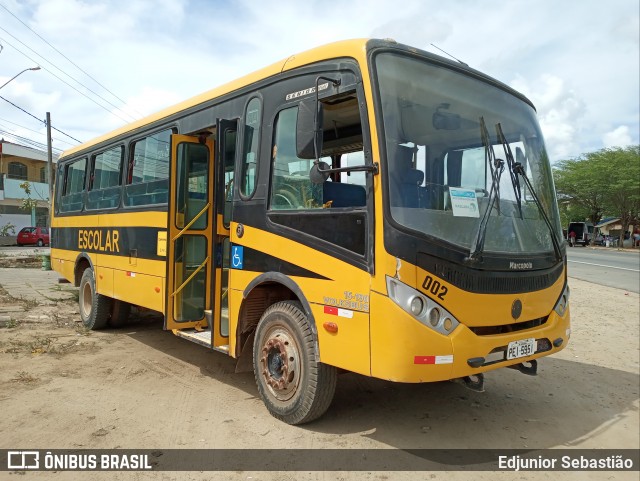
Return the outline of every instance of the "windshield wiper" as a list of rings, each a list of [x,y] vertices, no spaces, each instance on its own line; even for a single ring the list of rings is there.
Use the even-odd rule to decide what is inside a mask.
[[[522,176],[523,179],[532,196],[549,231],[555,254],[558,261],[563,261],[563,259],[559,243],[557,238],[557,234],[554,230],[548,217],[527,175],[522,163],[515,161],[512,168],[513,172]]]
[[[507,160],[507,164],[516,201],[517,208],[521,219],[524,219],[522,209],[522,203],[521,198],[522,196],[520,182],[517,174],[514,169],[514,165],[515,163],[509,143],[508,143],[504,134],[500,123],[496,124],[496,129],[498,140],[502,145]]]
[[[523,219],[521,204],[521,187],[518,176],[519,174],[523,179],[532,196],[549,231],[556,256],[558,261],[563,261],[560,247],[556,235],[540,201],[526,173],[526,171],[522,163],[515,160],[509,145],[503,132],[499,122],[496,126],[499,141],[503,144],[513,186],[521,219]]]
[[[480,117],[481,136],[485,151],[485,163],[489,163],[491,172],[492,182],[489,194],[487,207],[479,224],[476,233],[474,242],[470,249],[470,254],[465,260],[468,262],[475,262],[479,261],[483,250],[487,227],[491,211],[494,206],[494,201],[497,205],[498,216],[500,213],[500,202],[499,187],[501,176],[504,170],[504,160],[496,158],[485,123],[484,118]]]

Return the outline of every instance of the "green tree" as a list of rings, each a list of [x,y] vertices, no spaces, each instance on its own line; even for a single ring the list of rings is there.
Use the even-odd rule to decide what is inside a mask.
[[[620,218],[622,229],[620,235],[620,245],[622,245],[625,233],[631,224],[637,226],[640,219],[640,145],[623,148],[616,148],[606,149],[596,152],[592,155],[596,162],[602,163],[605,177],[607,182],[607,194],[605,200],[606,210],[613,215]]]
[[[35,210],[38,205],[38,201],[31,198],[31,187],[30,182],[26,181],[18,185],[24,190],[27,197],[22,200],[21,208],[29,212],[31,216],[31,224],[34,225],[36,221]]]
[[[555,167],[553,172],[560,209],[563,214],[563,226],[566,227],[570,221],[584,221],[586,217],[595,225],[600,221],[604,213],[606,190],[606,182],[602,175],[601,165],[596,165],[589,159],[590,154],[586,154],[579,158],[560,161]]]
[[[620,218],[623,228],[619,238],[622,246],[623,237],[630,224],[637,224],[640,217],[640,146],[609,148],[585,154],[576,159],[563,160],[557,164],[554,170],[554,179],[562,211],[570,215],[586,215],[595,226],[605,214]],[[578,219],[568,218],[569,221]]]

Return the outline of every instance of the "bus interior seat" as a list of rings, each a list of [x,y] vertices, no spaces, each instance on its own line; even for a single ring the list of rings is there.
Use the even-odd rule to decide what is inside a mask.
[[[410,169],[405,171],[402,175],[400,190],[400,194],[402,199],[402,205],[405,207],[409,207],[414,208],[421,207],[422,202],[421,201],[424,197],[425,188],[420,186],[422,185],[424,178],[424,172],[414,169]]]
[[[392,206],[407,207],[413,208],[424,207],[426,203],[426,188],[422,186],[425,176],[423,171],[415,169],[413,165],[414,152],[414,148],[401,145],[397,145],[395,149],[396,154],[394,160],[395,162],[390,167],[391,176],[394,182],[395,187],[392,191],[393,197],[391,201]]]
[[[327,181],[323,183],[323,202],[326,203],[332,200],[331,207],[333,208],[344,207],[362,207],[366,205],[366,192],[364,187],[360,185]]]

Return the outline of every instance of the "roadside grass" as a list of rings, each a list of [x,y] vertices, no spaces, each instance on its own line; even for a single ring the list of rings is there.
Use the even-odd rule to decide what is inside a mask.
[[[19,322],[17,319],[11,318],[5,322],[4,327],[10,329],[18,327],[19,323]]]
[[[11,381],[13,382],[25,384],[33,384],[41,380],[39,378],[32,375],[26,371],[19,371],[16,375],[16,377],[12,378]]]
[[[38,306],[39,304],[38,300],[28,298],[21,296],[18,300],[24,304],[25,309],[29,310],[34,308]]]
[[[95,342],[88,342],[77,334],[66,336],[36,336],[29,339],[12,339],[5,343],[0,343],[0,353],[13,354],[27,354],[38,355],[49,354],[58,357],[68,354],[83,351],[95,352],[101,349]]]
[[[51,337],[37,337],[27,344],[29,349],[32,354],[40,354],[48,352],[52,345],[54,341]]]

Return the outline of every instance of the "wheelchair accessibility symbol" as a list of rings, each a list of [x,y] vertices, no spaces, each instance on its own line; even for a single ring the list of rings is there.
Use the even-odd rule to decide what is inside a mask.
[[[232,246],[231,257],[231,267],[234,269],[243,269],[243,246]]]

